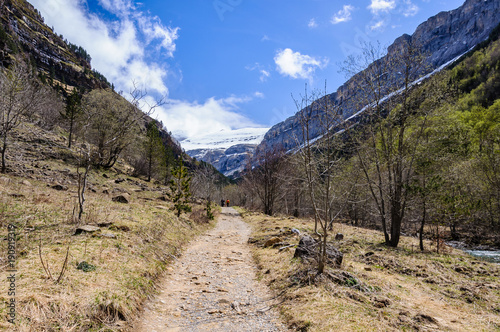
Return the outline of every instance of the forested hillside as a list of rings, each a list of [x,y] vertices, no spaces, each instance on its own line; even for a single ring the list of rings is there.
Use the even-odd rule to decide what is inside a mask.
[[[500,247],[500,44],[497,27],[488,39],[449,68],[415,85],[412,84],[426,56],[409,43],[404,47],[401,58],[379,63],[360,79],[359,92],[364,95],[356,100],[357,105],[369,105],[355,122],[344,120],[341,107],[328,101],[323,92],[310,92],[309,98],[298,102],[305,110],[300,121],[305,142],[302,149],[292,155],[286,155],[275,145],[271,158],[268,152],[262,152],[256,158],[262,167],[248,172],[241,189],[253,195],[236,197],[242,204],[260,208],[269,214],[278,213],[311,216],[325,224],[325,231],[336,222],[347,222],[382,230],[386,243],[396,247],[401,234],[432,238],[439,242],[443,239]],[[312,118],[321,123],[322,139],[316,142],[306,139]],[[392,86],[391,75],[375,75],[375,72],[408,73],[406,86]],[[378,54],[371,45],[365,54]],[[394,95],[389,99],[379,92],[383,90]],[[345,69],[359,64],[346,61]],[[316,100],[315,104],[308,109],[311,100]]]

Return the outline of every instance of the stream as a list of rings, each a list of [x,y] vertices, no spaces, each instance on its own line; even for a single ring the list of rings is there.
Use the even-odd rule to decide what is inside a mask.
[[[463,242],[455,241],[451,241],[446,244],[454,248],[459,249],[475,257],[491,262],[500,264],[500,250],[492,249],[487,250],[482,248],[467,248]]]

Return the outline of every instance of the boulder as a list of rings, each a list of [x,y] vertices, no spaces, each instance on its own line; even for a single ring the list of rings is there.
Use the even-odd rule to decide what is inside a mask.
[[[112,201],[115,202],[126,204],[130,203],[129,202],[129,198],[128,195],[124,194],[125,195],[119,195],[112,198]]]
[[[295,252],[294,257],[299,257],[305,259],[312,259],[317,260],[318,252],[318,242],[309,235],[304,235],[300,240]],[[340,267],[342,263],[343,258],[343,254],[336,248],[331,244],[327,243],[326,253],[327,259],[327,264],[336,267]]]
[[[339,241],[344,239],[344,235],[341,233],[337,233],[335,237],[335,240]]]
[[[99,232],[101,229],[98,227],[89,225],[85,225],[77,228],[74,234],[74,235],[78,235],[82,233],[90,233]]]
[[[69,189],[67,187],[60,184],[55,184],[51,186],[51,188],[59,191],[65,191]]]

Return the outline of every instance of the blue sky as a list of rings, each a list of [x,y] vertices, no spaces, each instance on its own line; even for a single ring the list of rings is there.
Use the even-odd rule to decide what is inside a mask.
[[[309,89],[323,89],[326,79],[329,93],[335,91],[346,79],[339,71],[339,65],[348,55],[358,53],[362,42],[379,42],[386,46],[403,33],[413,33],[418,25],[439,12],[458,8],[464,0],[359,0],[355,1],[309,0],[86,0],[29,0],[43,15],[46,23],[73,43],[83,46],[92,55],[92,65],[126,94],[134,81],[147,89],[149,102],[163,94],[169,101],[155,112],[155,116],[179,138],[200,136],[208,133],[250,127],[270,127],[297,112],[291,95],[301,95],[307,82]]]

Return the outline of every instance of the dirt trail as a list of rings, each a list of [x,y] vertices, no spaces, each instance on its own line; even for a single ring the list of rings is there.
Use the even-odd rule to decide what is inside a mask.
[[[278,314],[271,307],[276,302],[266,287],[256,281],[255,272],[256,268],[247,243],[250,232],[249,226],[245,224],[233,208],[223,208],[217,226],[205,235],[196,240],[170,268],[166,277],[162,284],[162,289],[158,297],[147,304],[144,313],[143,319],[134,330],[147,332],[174,331],[288,331],[284,325],[279,322]]]

